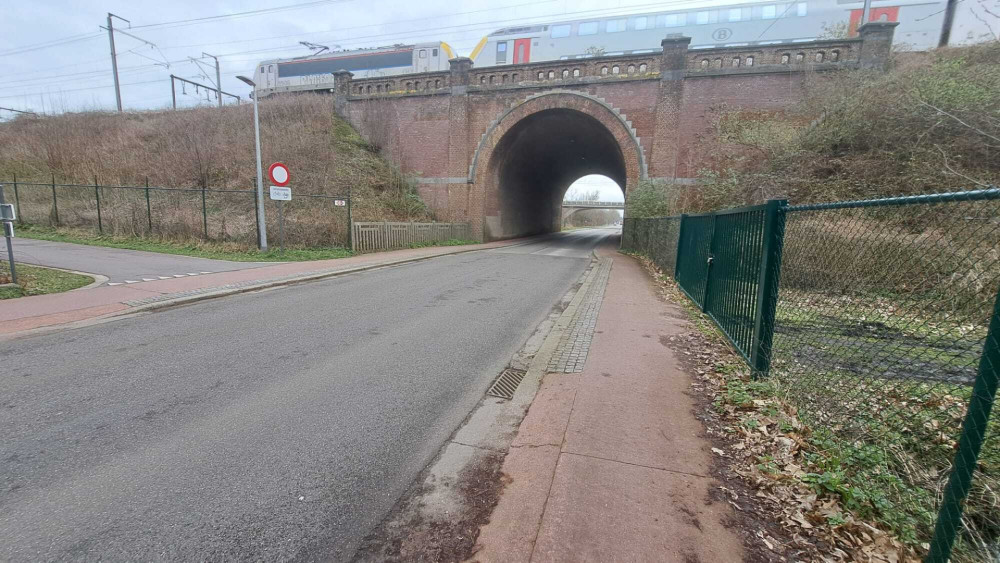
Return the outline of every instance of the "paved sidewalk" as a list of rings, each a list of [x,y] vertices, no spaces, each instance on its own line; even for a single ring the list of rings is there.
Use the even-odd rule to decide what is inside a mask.
[[[710,444],[694,414],[697,404],[688,394],[690,381],[673,352],[662,343],[685,328],[684,312],[659,298],[650,279],[636,260],[604,249],[598,253],[614,260],[583,368],[579,373],[547,373],[501,469],[509,481],[488,525],[482,527],[474,560],[514,562],[543,561],[632,561],[729,562],[743,560],[742,539],[722,523],[733,513],[727,503],[714,498],[711,491],[718,485],[709,474],[713,462]],[[573,361],[560,363],[567,372],[577,369]]]
[[[124,285],[98,287],[55,294],[32,296],[0,301],[0,335],[98,318],[109,315],[126,313],[161,303],[200,298],[213,294],[247,291],[259,287],[286,283],[433,257],[518,244],[524,240],[510,240],[474,245],[447,247],[429,247],[368,254],[339,259],[302,262],[286,262],[244,270],[174,277],[167,279]]]

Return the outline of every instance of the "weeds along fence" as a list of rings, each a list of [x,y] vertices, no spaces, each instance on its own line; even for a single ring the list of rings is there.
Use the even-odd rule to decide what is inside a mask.
[[[471,226],[467,223],[421,223],[399,222],[356,222],[352,224],[353,230],[352,239],[352,250],[363,253],[384,250],[407,248],[415,245],[439,243],[451,240],[471,240]]]
[[[256,246],[258,223],[256,189],[172,188],[148,186],[123,186],[92,184],[57,183],[54,178],[48,182],[26,182],[19,180],[3,183],[8,187],[8,200],[12,192],[19,222],[37,225],[93,229],[100,234],[120,236],[151,237],[182,241],[196,239],[234,243],[248,247]],[[348,207],[335,203],[345,197],[296,193],[293,199],[283,204],[285,238],[288,245],[305,247],[324,246],[346,246],[348,242]],[[269,237],[276,245],[278,233],[278,205],[265,196],[265,213]]]
[[[790,401],[811,429],[810,441],[823,455],[815,456],[804,478],[826,494],[837,495],[848,508],[880,522],[931,561],[996,561],[1000,555],[1000,422],[989,414],[995,398],[1000,364],[1000,188],[986,190],[812,205],[788,205],[786,201],[707,214],[645,219],[625,218],[622,249],[648,255],[711,318],[764,384],[772,385]]]

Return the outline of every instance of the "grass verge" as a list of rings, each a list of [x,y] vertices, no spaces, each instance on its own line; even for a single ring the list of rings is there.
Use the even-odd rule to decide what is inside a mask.
[[[0,300],[17,298],[25,296],[64,292],[82,287],[91,283],[95,280],[88,276],[42,267],[23,265],[17,265],[18,287],[0,287]],[[10,279],[9,267],[5,264],[0,269],[0,283],[8,283]]]
[[[334,259],[352,256],[353,252],[348,249],[339,247],[323,248],[286,248],[283,252],[272,246],[267,252],[244,248],[234,244],[197,241],[181,242],[130,237],[103,236],[84,231],[52,228],[26,224],[18,228],[18,235],[24,238],[136,250],[241,262],[280,262]]]

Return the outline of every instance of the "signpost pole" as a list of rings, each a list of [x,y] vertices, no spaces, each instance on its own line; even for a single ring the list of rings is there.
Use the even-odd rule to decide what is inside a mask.
[[[279,249],[283,254],[284,246],[284,232],[283,209],[283,200],[278,200],[279,226],[279,243],[280,249]]]
[[[352,204],[352,189],[350,183],[348,186],[348,196],[346,204],[347,208],[348,238],[348,248],[352,251],[354,250],[353,239],[353,233],[352,210],[351,206]]]
[[[4,224],[4,234],[6,241],[9,265],[11,273],[11,282],[17,284],[17,279],[16,270],[12,246],[12,237],[9,235],[12,231],[12,225],[5,221]],[[0,205],[5,204],[4,193],[4,188],[3,184],[0,184]]]

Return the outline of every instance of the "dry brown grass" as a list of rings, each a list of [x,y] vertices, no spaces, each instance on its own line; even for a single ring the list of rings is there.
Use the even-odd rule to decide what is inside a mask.
[[[251,190],[255,184],[255,161],[252,105],[170,111],[69,113],[45,118],[20,118],[0,125],[0,180],[48,181],[53,174],[60,183],[115,185],[143,186],[146,179],[154,187]],[[279,160],[290,168],[294,194],[353,195],[355,220],[427,220],[432,218],[408,179],[378,154],[379,138],[369,142],[335,114],[332,96],[298,95],[260,101],[262,157],[265,166]],[[102,213],[106,232],[122,235],[156,235],[173,239],[204,237],[200,193],[153,192],[153,233],[148,230],[143,191],[103,190]],[[297,245],[326,245],[344,242],[346,215],[328,200],[299,198],[286,207],[286,235]],[[252,243],[255,224],[252,198],[241,194],[210,194],[208,239]],[[92,190],[59,188],[59,225],[96,226],[96,207]],[[54,223],[50,190],[23,188],[24,216],[33,222]],[[276,209],[267,201],[269,229],[277,230]]]

